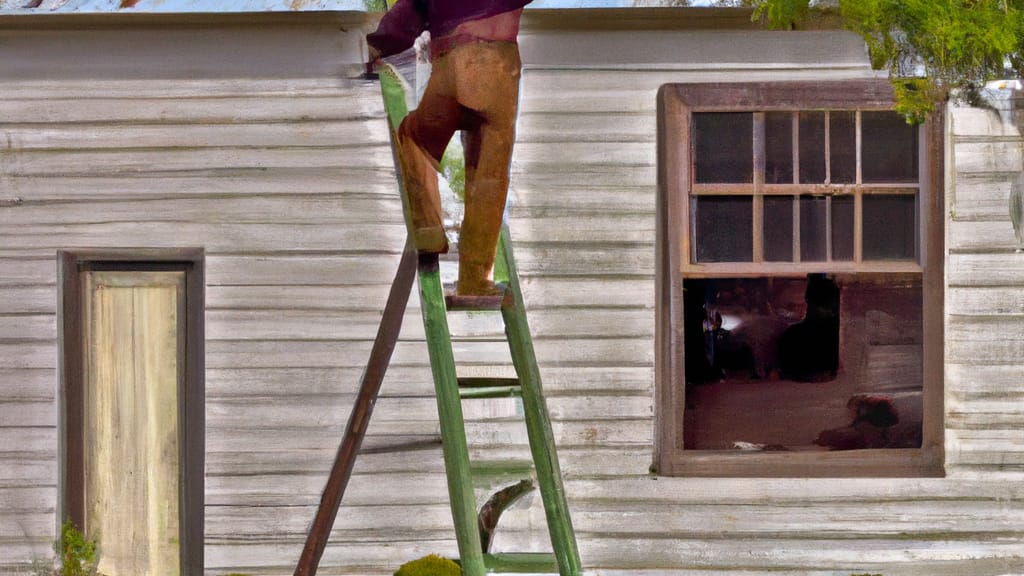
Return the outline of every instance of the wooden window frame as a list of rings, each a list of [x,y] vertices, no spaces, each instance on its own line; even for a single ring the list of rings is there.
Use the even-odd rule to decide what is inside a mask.
[[[179,495],[180,557],[181,575],[186,576],[201,576],[204,570],[205,413],[205,277],[205,262],[202,248],[167,249],[68,250],[58,252],[59,318],[60,398],[59,421],[59,508],[61,521],[70,520],[80,527],[84,524],[85,511],[84,492],[84,405],[84,375],[82,271],[179,271],[185,273],[185,347],[184,382],[179,392],[179,433],[180,491]]]
[[[720,477],[935,477],[944,475],[944,316],[944,108],[931,113],[925,123],[919,147],[922,162],[918,218],[922,228],[919,261],[912,266],[922,273],[923,307],[923,438],[921,448],[838,451],[741,453],[737,451],[684,450],[683,441],[684,378],[683,277],[700,277],[703,265],[691,263],[689,194],[692,184],[690,128],[694,112],[755,112],[858,109],[889,110],[895,105],[892,87],[886,78],[844,81],[671,84],[662,86],[658,95],[658,177],[656,263],[656,401],[655,466],[659,474],[671,476]],[[781,272],[792,276],[805,272],[802,267],[784,263],[785,270],[765,263],[714,264],[712,275],[720,276],[728,269],[733,277],[770,275]],[[805,264],[813,271],[858,272],[857,268],[818,262]],[[874,263],[869,270],[882,272],[885,266]],[[892,271],[905,271],[906,266],[900,262]]]

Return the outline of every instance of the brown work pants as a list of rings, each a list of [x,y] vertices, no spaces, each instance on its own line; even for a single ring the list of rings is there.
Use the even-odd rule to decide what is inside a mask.
[[[417,248],[422,252],[445,252],[448,246],[443,233],[441,200],[438,189],[437,172],[442,155],[455,131],[462,130],[466,168],[465,207],[459,242],[459,270],[458,293],[463,294],[480,294],[494,290],[490,278],[507,196],[511,155],[513,146],[521,64],[517,44],[509,42],[475,42],[460,45],[434,58],[431,75],[419,106],[406,117],[399,129],[399,153]]]

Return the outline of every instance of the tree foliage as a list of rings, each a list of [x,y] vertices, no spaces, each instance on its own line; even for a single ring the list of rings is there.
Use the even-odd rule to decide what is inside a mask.
[[[867,44],[874,68],[888,70],[895,86],[898,109],[913,121],[920,121],[939,102],[954,93],[973,101],[986,81],[1011,75],[1024,76],[1024,0],[838,0],[838,8],[845,25],[862,36]],[[799,25],[809,12],[810,0],[749,0],[755,9],[754,16],[775,29],[790,29]]]

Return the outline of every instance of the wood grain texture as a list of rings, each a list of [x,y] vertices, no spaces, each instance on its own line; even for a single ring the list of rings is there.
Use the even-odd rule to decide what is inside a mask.
[[[207,348],[206,565],[209,573],[290,574],[334,454],[405,240],[377,86],[329,74],[138,79],[125,72],[130,59],[95,68],[78,61],[73,74],[39,77],[3,79],[0,102],[0,575],[22,573],[31,557],[48,555],[57,520],[57,340],[51,329],[58,306],[56,248],[206,245]],[[989,112],[958,108],[953,112],[947,303],[950,314],[945,366],[946,478],[746,479],[665,478],[648,475],[655,441],[654,387],[657,149],[656,91],[665,83],[871,78],[863,48],[828,33],[802,38],[704,34],[685,41],[699,48],[658,69],[608,69],[543,66],[557,51],[527,62],[511,185],[510,223],[568,497],[587,573],[615,576],[814,575],[884,573],[888,576],[992,576],[1019,572],[1022,560],[1024,371],[1021,327],[1024,258],[1009,249],[1005,211],[1012,171],[1020,168],[1018,132]],[[340,575],[390,575],[401,562],[431,553],[455,554],[439,448],[360,456],[325,554],[324,572]],[[365,447],[437,438],[425,344],[407,321]],[[530,454],[514,401],[489,401],[471,413],[468,436],[471,461],[489,469],[484,483],[508,477],[504,461],[521,467]],[[506,513],[494,544],[500,549],[544,550],[540,502],[530,499]],[[456,351],[474,357],[469,375],[508,375],[499,343],[473,341]],[[23,39],[4,61],[42,68],[59,56]],[[321,32],[307,48],[319,71],[338,47]],[[92,43],[90,54],[118,59],[117,43]],[[475,318],[458,321],[473,334],[485,331]],[[602,55],[574,53],[581,62]]]
[[[83,427],[85,458],[85,513],[83,529],[92,536],[104,536],[104,553],[98,567],[106,573],[121,574],[179,571],[179,410],[179,380],[184,372],[178,350],[184,330],[184,272],[133,273],[115,272],[89,272],[85,291],[86,371]]]

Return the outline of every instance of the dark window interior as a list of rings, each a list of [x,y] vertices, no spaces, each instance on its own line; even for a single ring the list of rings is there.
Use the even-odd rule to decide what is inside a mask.
[[[773,262],[787,262],[793,260],[793,228],[794,224],[793,207],[793,198],[789,196],[781,196],[777,197],[765,197],[764,205],[765,222],[769,224],[764,227],[764,256],[766,261]]]
[[[864,237],[864,258],[872,260],[903,260],[915,258],[917,233],[916,218],[916,198],[911,195],[879,195],[866,196],[863,201]]]
[[[697,240],[697,260],[703,262],[748,262],[752,260],[752,196],[711,196],[695,199],[695,232]]]
[[[705,113],[694,116],[693,123],[694,138],[695,177],[697,183],[751,183],[753,179],[753,116],[749,113]]]
[[[922,337],[920,277],[907,276],[811,274],[803,278],[744,278],[688,279],[684,281],[684,332],[686,367],[686,407],[684,417],[684,448],[698,450],[768,450],[793,451],[920,447],[922,431],[922,392],[921,369]]]
[[[832,111],[830,115],[830,132],[829,136],[830,148],[830,182],[837,184],[850,184],[856,182],[856,122],[855,111]]]
[[[825,112],[799,112],[799,157],[800,161],[799,176],[800,183],[809,184],[817,184],[824,183],[826,179],[825,146]]]
[[[862,173],[864,183],[917,182],[919,169],[918,136],[918,127],[908,125],[901,116],[893,112],[876,112],[864,111],[862,115],[862,139],[864,143],[862,153]]]
[[[831,201],[831,218],[832,228],[831,232],[832,250],[832,260],[848,262],[854,260],[854,203],[854,198],[849,196],[832,196]]]
[[[765,183],[770,184],[793,184],[793,127],[792,114],[787,112],[770,112],[765,114]]]

